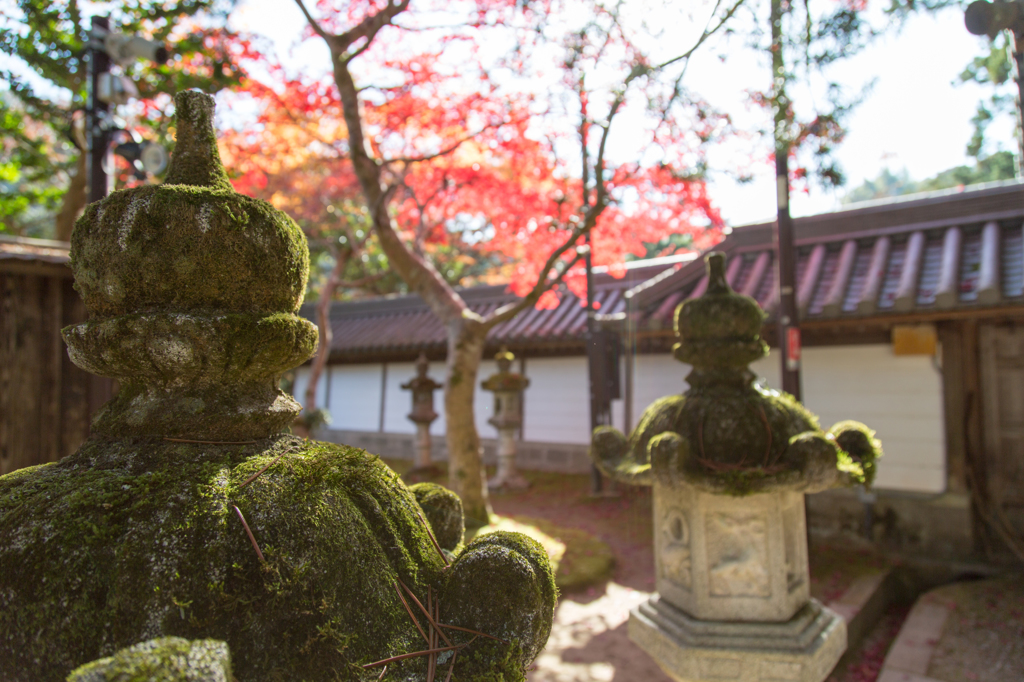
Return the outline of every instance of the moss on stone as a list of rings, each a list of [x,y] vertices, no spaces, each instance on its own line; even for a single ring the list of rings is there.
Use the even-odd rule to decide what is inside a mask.
[[[0,536],[10,539],[0,549],[0,658],[17,671],[11,680],[59,680],[76,666],[145,639],[160,636],[222,639],[231,646],[239,679],[360,679],[357,664],[416,649],[418,635],[391,586],[398,577],[423,597],[428,585],[439,590],[443,565],[418,517],[416,501],[393,472],[365,451],[282,436],[247,447],[176,444],[149,439],[91,440],[76,455],[28,474],[0,478]],[[261,563],[232,505],[241,509],[267,561]],[[279,462],[243,489],[240,484],[281,455]]]
[[[462,541],[465,530],[463,509],[461,500],[457,495],[441,485],[429,482],[422,482],[409,486],[410,490],[421,507],[439,545],[444,549],[454,551]]]
[[[392,587],[399,578],[425,600],[428,587],[442,593],[445,618],[516,642],[520,656],[476,642],[459,657],[455,670],[501,670],[515,677],[542,647],[550,630],[555,588],[548,559],[533,541],[513,533],[470,545],[447,573],[425,531],[415,498],[391,469],[362,450],[281,435],[245,446],[174,443],[149,438],[89,439],[79,452],[57,463],[0,477],[0,536],[9,539],[0,549],[0,656],[15,672],[8,682],[61,680],[75,667],[146,639],[165,636],[220,639],[230,644],[235,674],[247,682],[284,679],[323,680],[368,680],[359,665],[422,648],[422,641]],[[413,660],[390,666],[395,679],[415,679],[424,662]],[[241,510],[266,560],[260,561],[233,506]],[[244,482],[272,463],[269,469],[245,487]],[[487,663],[471,664],[474,651]],[[458,679],[478,679],[467,671]]]
[[[119,651],[112,656],[78,667],[68,678],[68,682],[230,682],[234,679],[231,673],[230,654],[226,643],[218,640],[206,640],[192,641],[175,637],[166,637],[147,641]]]
[[[494,531],[471,541],[448,570],[441,598],[441,615],[444,622],[486,633],[506,641],[485,640],[475,651],[469,653],[466,667],[457,669],[456,679],[478,682],[485,680],[502,681],[525,680],[525,668],[539,653],[549,637],[558,592],[549,560],[541,544],[521,533]],[[458,632],[458,641],[467,641],[473,636]],[[510,585],[520,586],[514,591],[506,588]]]
[[[308,253],[302,231],[290,218],[267,203],[227,189],[168,184],[121,190],[87,207],[72,233],[71,264],[78,290],[91,314],[97,318],[154,310],[180,311],[205,309],[258,313],[295,312],[303,299],[308,272]]]
[[[733,293],[725,278],[723,253],[708,255],[708,287],[705,295],[681,304],[676,310],[675,327],[680,340],[674,347],[675,358],[693,365],[685,395],[669,396],[650,404],[628,441],[623,434],[608,426],[593,430],[591,456],[598,466],[615,479],[629,483],[650,484],[657,480],[671,486],[682,481],[708,492],[738,496],[781,490],[816,492],[838,484],[871,483],[880,446],[866,426],[846,421],[827,434],[822,431],[814,414],[804,408],[792,395],[757,386],[747,364],[767,354],[767,346],[758,335],[765,315],[753,299]]]
[[[855,483],[870,487],[873,483],[877,470],[877,460],[884,455],[881,443],[875,436],[875,432],[862,423],[851,420],[835,423],[829,430],[829,434],[835,441],[840,450],[840,469]]]

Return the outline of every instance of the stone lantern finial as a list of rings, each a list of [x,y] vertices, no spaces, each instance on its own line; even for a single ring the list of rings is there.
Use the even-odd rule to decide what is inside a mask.
[[[110,436],[151,435],[210,440],[242,440],[271,435],[289,426],[301,406],[277,387],[279,375],[313,355],[317,338],[316,326],[295,315],[304,295],[308,269],[308,252],[301,229],[286,215],[264,202],[234,192],[219,159],[213,127],[213,97],[191,90],[176,95],[178,141],[173,154],[167,183],[119,191],[88,207],[72,234],[71,264],[78,288],[92,319],[63,331],[72,361],[87,371],[119,380],[121,392],[94,419],[93,430]]]

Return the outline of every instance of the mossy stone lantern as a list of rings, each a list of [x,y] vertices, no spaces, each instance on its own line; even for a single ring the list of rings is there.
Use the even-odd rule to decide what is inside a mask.
[[[272,205],[235,193],[219,160],[213,124],[214,98],[191,90],[176,96],[177,144],[166,183],[120,191],[88,207],[73,231],[71,263],[90,320],[64,330],[71,360],[89,371],[120,380],[121,392],[96,415],[90,436],[77,452],[60,461],[0,476],[0,676],[7,682],[63,681],[75,667],[151,639],[217,640],[229,646],[232,673],[242,680],[362,681],[379,678],[382,660],[414,654],[388,663],[388,679],[425,679],[429,669],[461,679],[518,679],[544,645],[551,627],[555,590],[550,564],[539,544],[520,534],[493,533],[461,549],[461,505],[452,493],[428,484],[411,491],[379,458],[360,449],[302,439],[284,432],[300,407],[278,387],[281,373],[305,361],[316,350],[317,328],[295,314],[305,293],[309,254],[299,226]],[[437,631],[434,623],[458,626],[501,638],[486,639],[461,630]],[[433,615],[420,612],[411,594]]]
[[[412,411],[407,415],[408,419],[416,424],[417,430],[416,452],[413,466],[417,469],[423,469],[431,466],[431,448],[430,425],[439,416],[434,410],[434,391],[443,386],[428,376],[429,363],[425,355],[421,353],[416,363],[417,375],[407,383],[401,385],[401,389],[410,390],[412,394]]]
[[[753,299],[734,293],[725,280],[723,254],[713,253],[707,257],[709,284],[704,296],[681,304],[675,312],[676,360],[692,365],[686,394],[664,397],[649,406],[629,439],[612,427],[595,428],[590,456],[607,475],[623,482],[653,486],[657,595],[631,612],[629,634],[677,681],[777,680],[819,682],[827,676],[846,647],[845,621],[810,597],[804,495],[837,486],[870,484],[880,446],[865,425],[842,421],[826,433],[819,428],[817,418],[787,394],[757,386],[747,365],[768,352],[759,334],[765,316]]]
[[[528,483],[518,472],[515,465],[516,449],[515,431],[521,427],[523,420],[523,392],[529,385],[529,379],[510,370],[515,356],[504,347],[494,356],[498,366],[498,372],[480,383],[483,389],[494,393],[494,407],[493,416],[487,421],[498,430],[497,473],[487,484],[492,488],[501,488],[522,489],[528,487]]]

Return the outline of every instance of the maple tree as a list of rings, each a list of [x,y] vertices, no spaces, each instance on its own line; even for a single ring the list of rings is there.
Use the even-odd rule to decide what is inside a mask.
[[[412,0],[365,0],[338,5],[322,0],[313,9],[297,1],[309,24],[311,39],[324,41],[331,53],[330,69],[319,75],[298,74],[265,61],[266,82],[247,81],[244,96],[258,101],[262,126],[255,134],[227,133],[224,154],[239,190],[270,198],[315,231],[334,223],[351,250],[372,248],[381,269],[394,273],[444,322],[448,346],[445,387],[450,485],[462,497],[469,525],[487,523],[489,506],[472,401],[487,331],[529,308],[555,306],[563,289],[585,296],[584,236],[591,235],[594,263],[622,273],[627,254],[642,255],[667,234],[689,235],[688,245],[703,248],[718,240],[721,221],[699,176],[703,149],[728,129],[728,120],[692,98],[680,84],[689,54],[722,26],[742,1],[715,5],[707,26],[686,49],[658,63],[641,49],[643,34],[630,27],[617,6],[591,4],[558,8],[553,3],[485,2],[411,4]],[[452,285],[458,274],[450,265],[484,258],[521,298],[483,316],[471,311]],[[612,155],[613,134],[627,116],[634,142],[628,159]],[[509,48],[494,58],[495,44]]]

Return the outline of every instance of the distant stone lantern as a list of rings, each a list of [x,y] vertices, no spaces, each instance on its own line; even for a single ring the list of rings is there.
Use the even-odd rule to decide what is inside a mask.
[[[499,436],[498,453],[498,469],[495,477],[488,482],[490,488],[528,488],[528,483],[517,471],[515,467],[516,444],[514,435],[516,430],[521,427],[523,419],[523,408],[522,393],[529,385],[529,380],[521,375],[510,371],[515,356],[503,347],[495,357],[499,371],[481,383],[482,389],[494,392],[494,415],[487,421],[497,428]]]
[[[401,388],[412,391],[412,411],[407,415],[408,419],[416,424],[417,430],[417,450],[415,455],[414,466],[417,470],[431,466],[431,448],[430,425],[439,415],[434,411],[433,392],[442,386],[427,375],[429,368],[429,363],[425,355],[421,353],[416,363],[417,375],[407,383],[402,384]]]
[[[599,427],[593,433],[591,457],[608,476],[623,482],[653,487],[656,596],[632,610],[628,633],[675,680],[688,682],[778,680],[817,682],[825,679],[847,646],[845,621],[810,597],[804,495],[838,486],[870,485],[881,449],[871,430],[858,422],[843,421],[822,432],[815,417],[790,395],[758,386],[747,365],[768,353],[760,333],[765,315],[752,298],[734,293],[725,279],[723,254],[708,255],[708,286],[704,296],[682,303],[675,311],[675,359],[691,366],[686,394],[664,397],[650,405],[630,438],[610,427]]]

